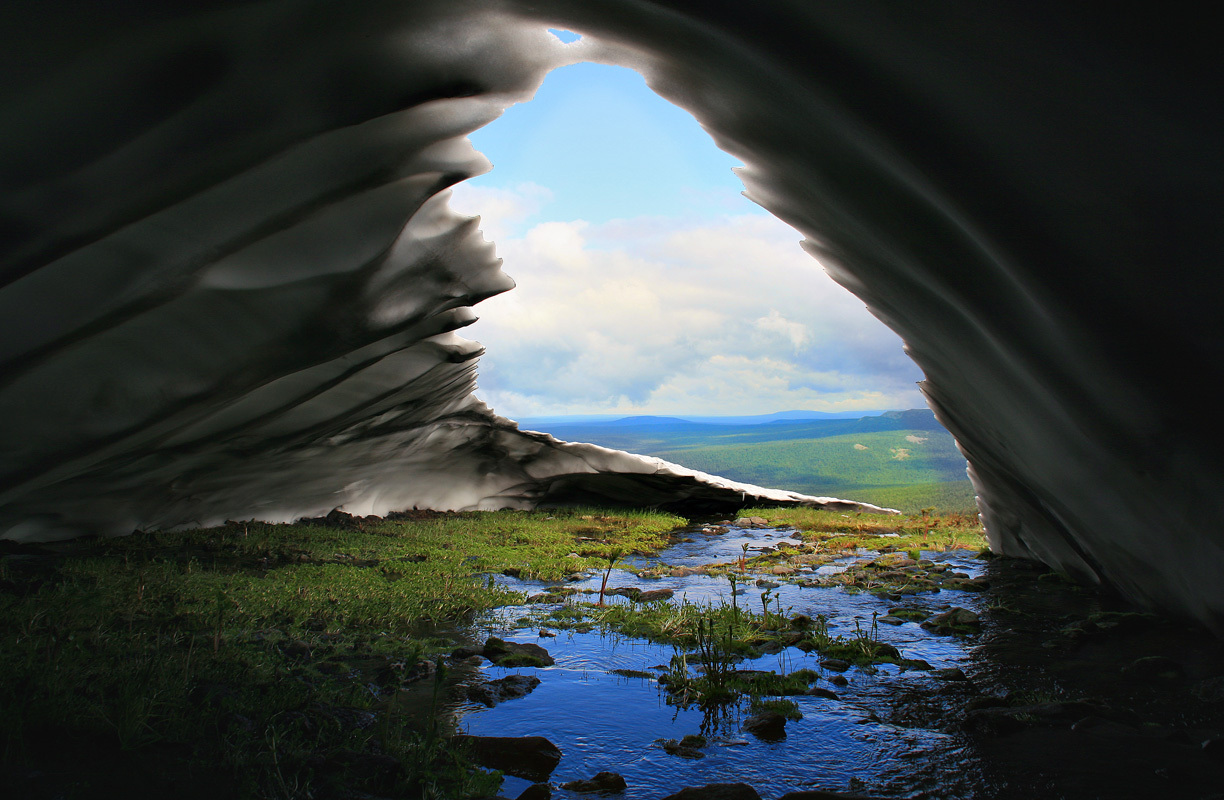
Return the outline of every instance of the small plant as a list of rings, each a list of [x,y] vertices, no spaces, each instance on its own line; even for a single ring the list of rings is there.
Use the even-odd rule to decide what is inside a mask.
[[[773,629],[785,627],[786,623],[785,615],[782,609],[781,600],[780,596],[775,598],[773,589],[767,589],[762,592],[761,599],[763,611],[762,616],[766,627]],[[775,599],[777,611],[775,612],[770,610],[770,600]]]
[[[213,650],[214,654],[219,652],[224,624],[226,619],[227,603],[228,599],[223,589],[218,587],[216,591],[215,600],[215,617],[213,637]]]
[[[922,540],[926,542],[932,526],[933,520],[931,516],[935,510],[935,507],[926,507],[919,510],[923,521]]]
[[[728,577],[731,587],[731,601],[733,620],[733,624],[735,628],[739,628],[739,611],[737,603],[737,594],[738,576],[733,573],[728,573]]]
[[[604,600],[607,584],[612,570],[623,554],[620,550],[612,550],[606,557],[608,563],[602,579],[599,593],[598,606],[604,608]]]
[[[750,708],[753,712],[770,711],[780,714],[789,720],[794,721],[802,719],[803,715],[799,710],[797,703],[791,700],[780,698],[767,699],[755,697],[750,701]]]

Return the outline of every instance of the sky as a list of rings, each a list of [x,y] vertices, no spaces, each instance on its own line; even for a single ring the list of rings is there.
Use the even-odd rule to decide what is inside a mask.
[[[477,305],[478,322],[464,332],[484,345],[477,396],[509,418],[570,414],[761,414],[785,410],[848,411],[925,407],[915,385],[922,373],[903,353],[900,339],[864,309],[862,302],[828,278],[819,263],[799,248],[799,234],[741,195],[744,188],[732,170],[739,162],[719,149],[691,115],[654,94],[637,72],[619,67],[580,63],[551,72],[533,101],[511,107],[503,116],[469,138],[494,164],[492,172],[456,186],[451,206],[461,213],[480,216],[485,238],[492,241],[518,288]]]

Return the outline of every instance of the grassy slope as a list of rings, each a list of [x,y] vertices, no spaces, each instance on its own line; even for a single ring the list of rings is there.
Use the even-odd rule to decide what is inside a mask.
[[[846,496],[912,511],[931,505],[950,512],[972,508],[972,491],[965,477],[965,464],[950,435],[943,431],[901,430],[884,432],[858,433],[814,439],[708,446],[654,452],[658,456],[692,468],[751,483],[819,495]]]
[[[751,425],[702,424],[659,418],[551,426],[548,431],[565,440],[591,442],[600,445],[658,457],[702,471],[768,487],[862,500],[912,513],[929,506],[946,513],[974,510],[973,490],[965,476],[965,464],[952,439],[928,410],[912,410],[853,420],[808,420]],[[897,459],[894,448],[909,450],[909,458]],[[928,440],[920,443],[905,441],[907,435]],[[856,442],[870,449],[855,450]]]

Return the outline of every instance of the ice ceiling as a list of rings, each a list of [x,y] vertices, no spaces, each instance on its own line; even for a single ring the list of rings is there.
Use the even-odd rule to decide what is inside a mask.
[[[1120,7],[1103,17],[1073,4],[969,1],[703,3],[584,0],[111,3],[11,0],[0,7],[0,360],[0,536],[25,539],[345,510],[362,513],[414,506],[487,507],[572,498],[717,502],[746,490],[635,457],[520,432],[472,396],[479,346],[454,333],[474,319],[473,303],[512,286],[475,221],[449,211],[446,188],[488,167],[464,136],[531,94],[550,68],[582,59],[639,69],[659,94],[693,112],[723,148],[742,160],[751,197],[808,236],[805,246],[903,338],[927,377],[923,390],[968,457],[994,548],[1114,585],[1129,596],[1219,625],[1224,607],[1221,446],[1214,418],[1224,357],[1220,269],[1224,123],[1212,26]],[[545,28],[578,30],[584,39],[564,46]]]

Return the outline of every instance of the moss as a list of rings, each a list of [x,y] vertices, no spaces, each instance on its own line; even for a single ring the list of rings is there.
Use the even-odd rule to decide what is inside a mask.
[[[498,583],[494,576],[508,570],[552,580],[605,563],[608,553],[657,550],[683,520],[672,515],[580,509],[548,512],[418,513],[402,519],[358,520],[337,515],[340,524],[271,525],[249,522],[196,531],[153,533],[53,548],[17,548],[29,558],[0,560],[0,708],[0,747],[9,759],[70,773],[84,762],[63,742],[89,742],[89,752],[129,753],[188,775],[207,774],[219,782],[217,793],[239,797],[327,792],[330,783],[366,793],[412,795],[431,782],[455,797],[495,793],[498,777],[475,769],[430,725],[413,724],[396,699],[405,685],[445,680],[433,657],[456,646],[432,631],[505,604],[522,602],[523,595]]]

